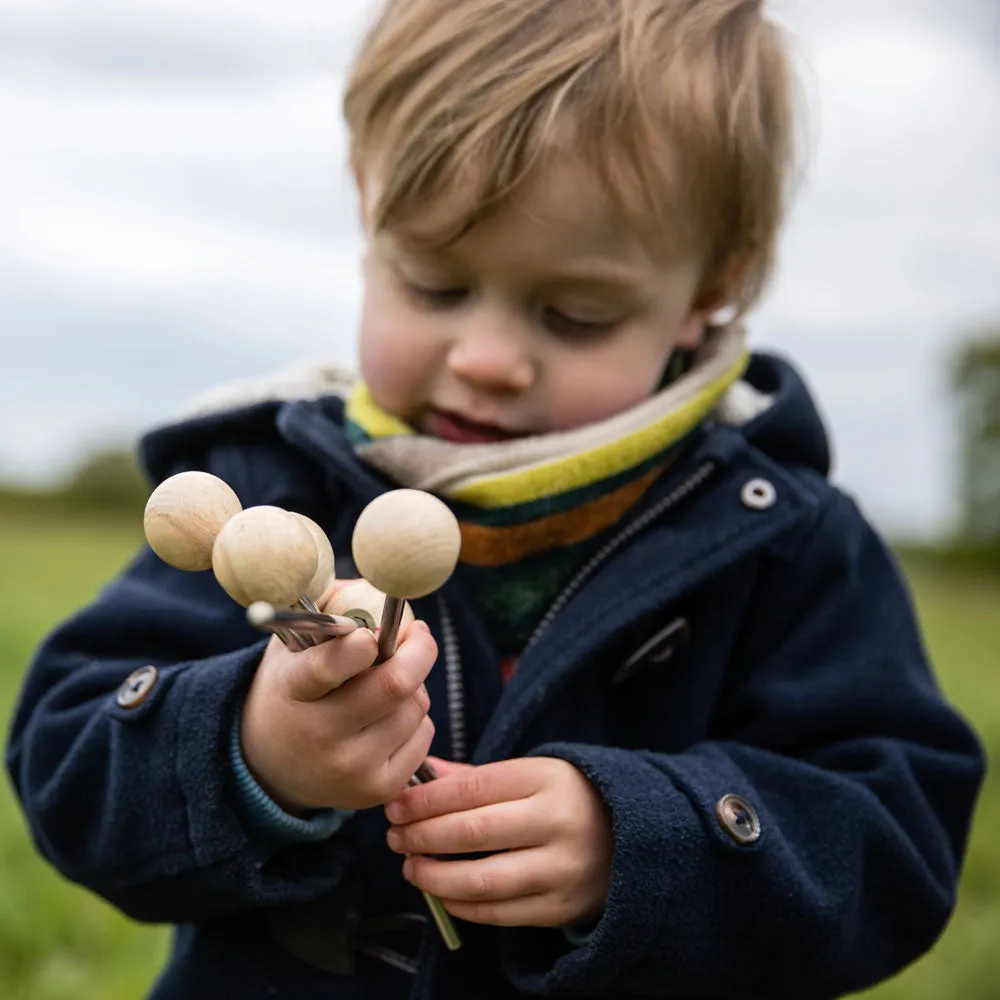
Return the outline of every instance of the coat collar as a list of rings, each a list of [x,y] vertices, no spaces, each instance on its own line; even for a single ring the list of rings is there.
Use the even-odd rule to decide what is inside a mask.
[[[642,544],[628,544],[608,559],[602,570],[586,581],[521,659],[479,743],[474,762],[480,763],[508,756],[555,691],[563,689],[573,674],[601,656],[622,659],[621,636],[643,621],[667,610],[696,588],[751,553],[773,546],[779,552],[783,542],[816,517],[819,498],[800,480],[754,449],[737,430],[716,427],[686,461],[665,480],[658,492],[661,501],[711,461],[712,472],[702,485],[642,531]],[[773,504],[763,508],[749,491],[765,483],[773,490]]]

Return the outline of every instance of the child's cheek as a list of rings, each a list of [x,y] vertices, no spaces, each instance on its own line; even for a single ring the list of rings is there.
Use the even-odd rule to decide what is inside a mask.
[[[573,376],[562,380],[557,392],[550,397],[552,430],[569,429],[601,421],[631,408],[649,398],[655,390],[657,384],[651,378],[649,369],[632,371],[617,369],[611,362],[578,370]]]
[[[404,419],[421,401],[421,387],[427,379],[421,359],[420,336],[399,318],[386,314],[374,316],[369,313],[364,318],[359,340],[359,358],[361,374],[379,406]]]
[[[385,409],[395,412],[405,397],[405,380],[401,373],[399,365],[392,363],[392,343],[380,337],[374,332],[370,332],[360,340],[360,366],[361,376],[367,384],[376,402]]]

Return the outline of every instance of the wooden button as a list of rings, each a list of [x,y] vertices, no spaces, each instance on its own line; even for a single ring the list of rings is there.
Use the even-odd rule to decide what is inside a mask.
[[[122,683],[117,694],[117,702],[120,707],[128,709],[133,709],[143,704],[150,696],[154,689],[158,679],[158,669],[150,664],[136,670]]]

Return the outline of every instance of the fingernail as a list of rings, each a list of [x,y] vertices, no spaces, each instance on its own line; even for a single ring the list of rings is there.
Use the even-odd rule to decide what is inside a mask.
[[[386,816],[391,823],[396,823],[402,820],[404,812],[402,805],[396,802],[392,802],[387,805],[385,811]]]
[[[401,835],[394,829],[390,829],[387,833],[386,838],[388,846],[393,850],[398,852],[401,840]]]
[[[414,862],[408,857],[404,863],[402,871],[404,878],[412,883],[414,874]]]

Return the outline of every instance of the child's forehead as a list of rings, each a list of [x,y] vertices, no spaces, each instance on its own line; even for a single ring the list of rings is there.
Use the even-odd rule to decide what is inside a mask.
[[[576,156],[567,155],[551,157],[528,176],[522,185],[511,194],[504,208],[506,212],[502,217],[507,224],[540,227],[572,236],[586,234],[608,238],[616,236],[627,242],[631,241],[631,232],[593,170]]]
[[[587,261],[601,260],[646,265],[650,255],[649,247],[632,221],[625,217],[603,186],[595,170],[573,155],[554,155],[534,169],[517,188],[467,232],[447,246],[435,245],[421,238],[421,233],[438,231],[439,223],[452,209],[446,195],[415,210],[402,226],[394,227],[393,238],[402,248],[445,260],[481,251],[500,256],[508,252],[521,253],[527,258],[555,256],[578,264],[583,271]]]

